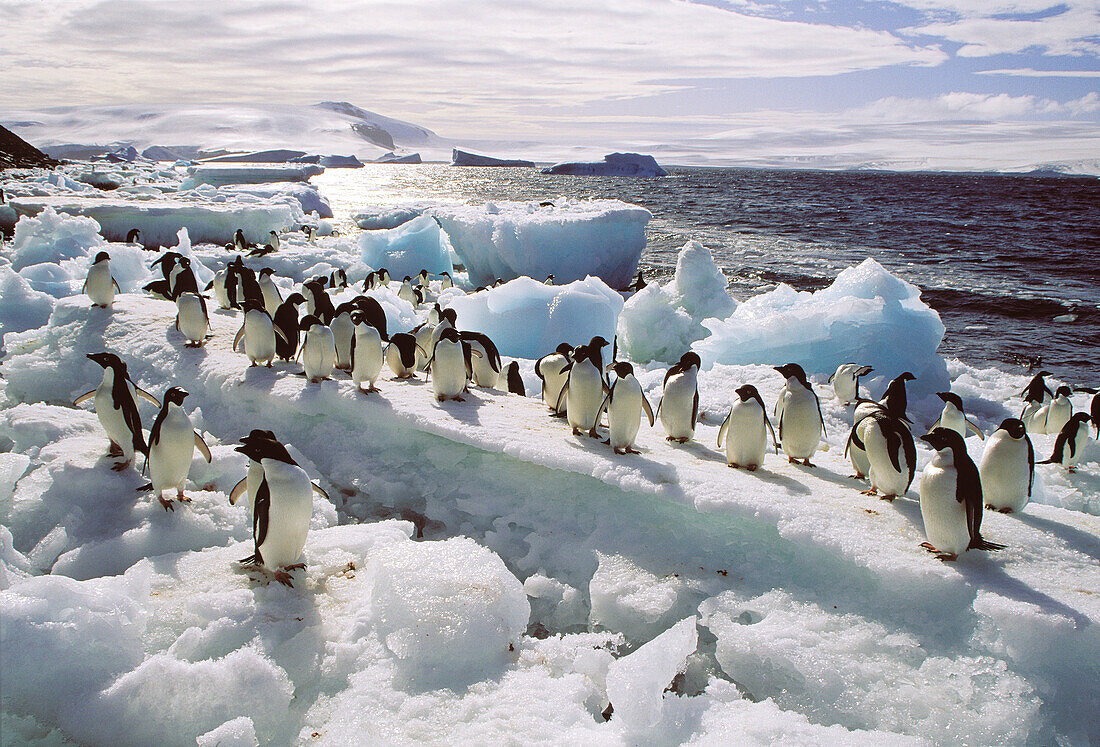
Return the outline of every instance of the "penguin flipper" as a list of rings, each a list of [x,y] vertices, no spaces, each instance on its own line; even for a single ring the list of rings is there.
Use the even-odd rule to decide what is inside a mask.
[[[650,427],[653,427],[655,422],[655,416],[650,404],[644,394],[645,393],[641,393],[642,407],[648,418]]]
[[[247,486],[247,476],[236,483],[229,493],[229,501],[230,505],[235,505],[240,496],[246,492]]]
[[[152,395],[147,392],[135,384],[134,388],[137,394],[142,398],[158,407],[161,407],[161,403]]]
[[[692,429],[694,430],[696,426],[698,417],[698,412],[699,396],[697,388],[696,390],[693,399],[691,422]]]
[[[257,558],[261,557],[259,549],[266,539],[269,526],[269,514],[271,499],[269,486],[265,477],[258,488],[254,505],[254,514],[253,518],[256,552]]]
[[[973,433],[978,436],[980,440],[984,441],[985,437],[983,432],[978,426],[968,419],[965,419],[966,426],[966,430]]]
[[[775,430],[766,414],[766,411],[762,411],[765,423],[772,436],[773,444],[776,454],[780,453],[779,452],[779,442],[776,436]]]
[[[195,446],[203,456],[208,463],[212,463],[212,456],[208,446],[197,431],[194,434],[194,438]]]
[[[1024,438],[1027,444],[1029,471],[1028,497],[1031,498],[1034,479],[1034,464],[1035,466],[1034,449],[1032,443],[1025,430]]]
[[[313,491],[327,500],[331,500],[327,492],[323,490],[320,486],[315,483],[311,482],[311,486]]]
[[[717,438],[717,447],[722,448],[722,443],[727,433],[732,415],[732,407],[730,412],[720,427]]]
[[[245,326],[242,322],[242,326],[236,334],[233,342],[232,349],[235,353],[238,348],[240,342],[244,336],[245,330]]]
[[[114,288],[116,292],[121,293],[121,289],[116,280],[112,277],[112,283]]]
[[[78,406],[83,403],[93,398],[96,394],[96,390],[92,390],[85,393],[76,398],[73,403],[74,406]]]
[[[284,331],[277,325],[273,325],[274,332],[285,344],[289,344],[289,340]]]
[[[611,393],[609,392],[604,398],[596,413],[592,427],[594,428],[598,427],[603,414],[607,409],[611,399]]]
[[[555,406],[555,410],[560,412],[562,404],[566,399],[566,394],[568,390],[568,381],[563,385],[561,389]]]

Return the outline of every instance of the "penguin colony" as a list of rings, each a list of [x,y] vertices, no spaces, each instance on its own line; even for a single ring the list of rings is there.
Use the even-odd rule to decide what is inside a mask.
[[[371,394],[385,364],[399,381],[426,373],[437,401],[462,400],[470,385],[526,396],[517,361],[504,367],[494,342],[482,332],[459,330],[455,311],[433,304],[426,322],[407,333],[388,334],[385,313],[378,301],[364,294],[335,307],[325,288],[339,291],[349,286],[343,269],[308,281],[284,299],[268,266],[255,273],[241,256],[263,256],[280,250],[280,238],[274,230],[264,246],[249,245],[240,229],[226,249],[237,254],[200,293],[189,258],[168,250],[151,263],[163,276],[143,289],[178,306],[174,326],[188,347],[200,347],[211,337],[205,291],[212,291],[220,309],[242,312],[242,323],[232,345],[256,366],[297,360],[311,385],[330,379],[338,371],[347,375],[362,394]],[[1060,464],[1071,473],[1080,460],[1092,423],[1100,437],[1100,394],[1093,398],[1091,413],[1073,413],[1070,387],[1047,388],[1042,370],[1023,390],[1024,407],[1019,418],[1006,418],[990,436],[979,468],[967,454],[964,438],[986,435],[967,417],[959,395],[941,391],[944,410],[921,438],[936,452],[919,479],[919,499],[927,540],[923,546],[942,560],[953,560],[968,550],[995,551],[1004,547],[986,540],[979,533],[983,508],[1008,513],[1021,510],[1031,496],[1036,460],[1028,433],[1058,433],[1052,456],[1040,463]],[[533,366],[551,417],[565,419],[574,435],[597,438],[606,416],[607,443],[615,454],[638,454],[634,444],[644,416],[651,428],[659,419],[670,443],[692,442],[700,416],[698,382],[701,358],[689,350],[665,375],[657,408],[653,410],[629,362],[604,359],[608,341],[598,336],[578,347],[563,343]],[[75,406],[91,400],[107,435],[116,472],[128,468],[140,452],[151,481],[138,490],[151,490],[167,512],[188,499],[183,490],[195,449],[209,462],[210,450],[181,406],[188,393],[175,385],[164,391],[163,404],[131,381],[125,363],[109,351],[86,356],[104,368],[100,386],[76,399]],[[240,562],[267,571],[278,582],[292,587],[291,571],[301,568],[314,491],[321,493],[272,432],[256,429],[242,439],[237,451],[250,459],[248,472],[230,493],[231,505],[246,493],[253,520],[254,553]],[[863,493],[891,501],[906,494],[916,477],[916,452],[905,387],[914,377],[908,371],[893,379],[878,402],[859,395],[860,378],[874,371],[868,366],[845,362],[828,378],[837,399],[855,410],[844,452],[854,467],[852,478],[870,483]],[[716,439],[729,467],[755,471],[763,466],[769,445],[793,463],[809,467],[826,431],[818,396],[799,363],[775,367],[785,381],[771,414],[754,385],[741,385]],[[84,288],[94,307],[110,308],[119,288],[110,272],[110,255],[100,251],[90,268]],[[417,307],[429,297],[431,275],[423,269],[416,277],[404,276],[396,295]],[[137,407],[139,396],[159,409],[146,441]],[[363,293],[397,283],[383,267],[364,278]],[[454,286],[449,275],[441,274],[442,289]],[[311,244],[316,240],[312,228],[302,227]],[[640,273],[631,290],[646,285]],[[136,229],[127,240],[141,240]]]

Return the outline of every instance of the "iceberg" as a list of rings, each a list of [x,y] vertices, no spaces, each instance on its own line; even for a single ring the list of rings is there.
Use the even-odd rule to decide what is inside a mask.
[[[446,235],[441,231],[438,223],[431,216],[421,216],[392,229],[382,229],[364,232],[359,239],[362,261],[373,269],[386,268],[394,279],[400,279],[406,276],[414,276],[423,269],[434,275],[446,272],[452,275],[454,271]]]
[[[366,230],[391,229],[403,224],[422,214],[429,206],[421,204],[399,205],[367,205],[351,217],[358,227]]]
[[[603,162],[560,162],[548,167],[541,168],[541,173],[548,174],[579,175],[646,177],[658,177],[667,176],[667,172],[657,163],[653,156],[634,153],[613,153],[605,155]]]
[[[453,149],[451,165],[456,166],[491,167],[524,167],[531,168],[535,166],[534,162],[521,159],[503,159],[466,152],[458,149]]]
[[[374,160],[373,163],[398,164],[418,164],[422,163],[422,159],[420,153],[416,152],[404,155],[400,155],[390,152]]]
[[[277,165],[259,166],[237,165],[222,166],[213,164],[188,167],[189,178],[181,186],[185,189],[204,184],[209,184],[216,187],[232,184],[249,184],[296,181],[305,182],[312,176],[324,173],[324,167],[313,164],[289,164],[281,163]]]
[[[475,286],[489,285],[499,278],[506,280],[527,276],[541,280],[553,274],[558,282],[568,283],[591,275],[599,277],[612,288],[622,288],[630,283],[646,244],[645,227],[652,215],[645,208],[616,200],[559,200],[557,205],[520,202],[501,202],[472,206],[439,207],[433,211],[469,274],[470,280]]]
[[[220,193],[232,195],[250,195],[270,200],[274,198],[288,197],[298,202],[306,215],[316,212],[320,218],[332,218],[333,214],[331,205],[315,186],[307,182],[274,182],[265,184],[229,185],[219,188]]]

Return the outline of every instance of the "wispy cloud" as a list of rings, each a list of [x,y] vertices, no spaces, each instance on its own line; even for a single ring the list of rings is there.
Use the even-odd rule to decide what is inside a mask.
[[[998,69],[975,71],[979,75],[999,75],[1025,77],[1055,77],[1078,78],[1089,78],[1100,77],[1100,70],[1038,70],[1031,68],[1010,68],[1008,69]]]

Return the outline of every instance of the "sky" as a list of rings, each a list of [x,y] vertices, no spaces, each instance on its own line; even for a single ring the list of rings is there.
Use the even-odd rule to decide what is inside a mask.
[[[0,42],[0,108],[168,102],[261,102],[311,104],[323,100],[346,100],[367,109],[422,125],[448,138],[489,143],[568,143],[695,152],[701,162],[735,153],[751,158],[827,159],[838,154],[888,159],[963,158],[984,150],[1009,158],[1041,160],[1100,159],[1100,0],[823,0],[694,0],[413,0],[305,2],[301,0],[0,0],[4,17]]]

